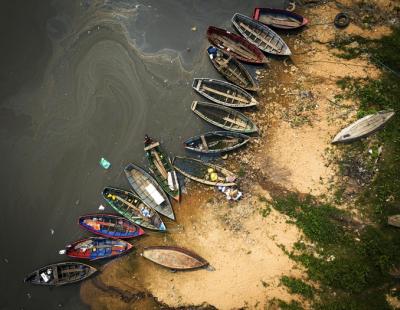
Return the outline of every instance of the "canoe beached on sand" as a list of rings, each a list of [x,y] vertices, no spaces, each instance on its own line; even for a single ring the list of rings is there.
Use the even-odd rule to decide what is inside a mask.
[[[232,23],[242,36],[246,38],[250,42],[255,45],[261,50],[267,53],[278,55],[291,55],[291,52],[288,46],[280,36],[267,26],[247,16],[242,14],[236,13],[232,19]]]
[[[237,184],[235,182],[237,178],[235,174],[224,168],[215,164],[207,163],[197,159],[186,157],[182,157],[176,156],[173,163],[176,170],[183,175],[188,178],[203,184],[214,186],[234,186]]]
[[[226,79],[235,84],[245,89],[252,91],[256,91],[259,89],[257,84],[251,75],[243,65],[239,63],[236,59],[222,50],[217,48],[211,45],[207,50],[209,58],[213,65],[219,73],[223,75]]]
[[[256,125],[245,115],[231,108],[226,107],[216,104],[204,102],[193,101],[191,108],[193,112],[206,121],[218,127],[225,129],[225,130],[243,133],[254,133],[258,130]]]
[[[207,37],[210,43],[215,46],[223,50],[237,59],[244,62],[254,64],[260,64],[267,63],[267,58],[260,49],[242,37],[236,34],[221,28],[210,26],[207,31]]]
[[[192,88],[200,94],[210,100],[221,105],[234,108],[239,108],[250,107],[258,105],[257,100],[251,95],[240,87],[230,83],[220,80],[205,78],[195,78],[192,84]]]
[[[77,262],[62,262],[45,266],[33,272],[23,280],[27,283],[50,286],[58,286],[63,285],[70,284],[81,281],[89,277],[98,271],[95,268],[85,264]]]
[[[105,200],[118,212],[123,216],[134,223],[148,229],[155,230],[165,231],[166,228],[162,220],[156,211],[150,207],[144,204],[141,199],[131,192],[120,189],[110,187],[106,187],[103,191],[102,194]]]
[[[255,8],[253,14],[253,19],[258,21],[268,26],[280,29],[284,29],[287,30],[292,29],[296,29],[306,25],[308,23],[308,19],[296,13],[281,9],[267,8]]]
[[[119,256],[124,254],[131,250],[133,246],[129,243],[120,239],[112,239],[100,237],[91,237],[89,238],[83,239],[66,246],[66,255],[73,258],[92,260],[96,260],[106,258],[111,258]]]
[[[146,145],[144,149],[149,163],[150,169],[158,183],[167,194],[174,199],[178,201],[180,200],[180,192],[179,183],[177,178],[176,173],[167,154],[161,147],[159,142],[152,139],[146,135],[144,144]]]
[[[239,133],[235,132],[223,131],[216,131],[210,132],[189,138],[184,143],[186,149],[194,152],[206,154],[218,154],[228,152],[236,149],[244,145],[248,142],[250,138],[246,135]]]
[[[175,218],[171,204],[167,196],[163,190],[157,182],[151,175],[141,168],[133,164],[128,164],[124,170],[127,178],[130,184],[134,191],[145,204],[155,210],[159,213],[173,220],[176,219]]]
[[[368,136],[382,128],[396,113],[392,111],[381,111],[374,114],[368,115],[358,120],[342,130],[336,135],[332,142],[332,143],[349,142],[355,141]]]
[[[151,261],[155,263],[171,269],[178,270],[185,270],[196,269],[204,267],[210,264],[204,259],[198,255],[186,249],[177,247],[169,246],[154,246],[152,247],[148,247],[143,250],[142,256]]]
[[[123,217],[118,216],[109,214],[90,214],[79,217],[78,223],[81,227],[95,234],[105,237],[112,238],[127,239],[137,237],[143,235],[144,233],[143,229]]]

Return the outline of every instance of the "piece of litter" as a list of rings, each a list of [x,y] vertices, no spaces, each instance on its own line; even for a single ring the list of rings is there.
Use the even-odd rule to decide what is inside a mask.
[[[109,161],[102,157],[100,160],[100,165],[105,169],[109,169],[111,165],[111,163]]]
[[[31,298],[31,294],[29,293],[27,293],[27,296],[30,300]]]
[[[100,210],[104,210],[106,208],[102,205],[101,205],[97,208]]]
[[[78,205],[80,201],[79,199],[77,200],[76,200],[75,204]]]
[[[196,28],[195,26],[191,28],[191,31],[197,31],[197,26]]]
[[[228,158],[228,154],[225,154],[220,157],[225,160]]]
[[[55,232],[54,229],[50,229],[51,235],[54,235]]]
[[[10,261],[6,258],[5,258],[2,260],[6,263],[8,263]]]
[[[59,249],[59,254],[62,255],[66,253],[66,250],[64,249],[60,250]]]

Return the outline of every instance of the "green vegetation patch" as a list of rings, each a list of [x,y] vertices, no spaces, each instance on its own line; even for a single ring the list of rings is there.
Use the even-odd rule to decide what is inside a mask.
[[[281,283],[286,286],[289,290],[290,293],[294,294],[298,294],[303,296],[306,298],[312,298],[314,295],[314,288],[300,279],[292,278],[294,277],[283,276],[281,279]]]

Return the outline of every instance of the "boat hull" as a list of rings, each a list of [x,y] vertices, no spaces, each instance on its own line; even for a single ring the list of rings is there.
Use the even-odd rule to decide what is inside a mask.
[[[117,212],[129,220],[138,225],[147,229],[154,230],[163,231],[167,230],[162,220],[156,211],[142,202],[141,199],[132,193],[118,188],[107,187],[103,190],[102,194],[107,203],[113,207]]]
[[[244,62],[252,64],[263,64],[268,62],[266,56],[254,45],[246,40],[242,37],[236,34],[220,28],[210,26],[207,31],[207,37],[210,43],[215,46],[223,50],[237,59]]]
[[[232,18],[232,22],[234,26],[242,36],[246,38],[250,42],[255,45],[261,50],[265,52],[270,54],[286,56],[291,55],[291,52],[288,46],[280,36],[267,26],[247,16],[242,14],[236,13]]]
[[[253,19],[273,28],[286,30],[297,29],[302,27],[308,24],[308,19],[296,13],[281,9],[265,8],[255,8],[253,14]]]
[[[109,214],[89,214],[79,218],[78,223],[81,227],[95,234],[105,237],[109,238],[126,239],[137,237],[143,235],[144,233],[143,229],[136,225],[131,222],[125,218]]]
[[[181,157],[177,156],[174,160],[174,166],[177,171],[186,177],[193,180],[206,185],[215,186],[236,186],[236,175],[224,168],[220,166],[209,163],[206,163],[200,160],[192,158],[185,157]]]
[[[155,178],[158,183],[167,194],[174,199],[178,201],[180,200],[180,190],[179,183],[176,176],[176,173],[171,163],[170,159],[166,153],[161,147],[159,143],[150,139],[146,142],[145,140],[145,151],[146,157],[149,163],[150,168]]]
[[[336,135],[332,142],[333,143],[346,143],[355,141],[366,137],[374,133],[382,128],[396,113],[392,111],[380,111],[379,113],[373,114],[368,115],[358,120],[342,130]]]
[[[257,127],[248,117],[241,113],[233,109],[216,104],[204,102],[193,101],[191,108],[194,113],[206,121],[212,124],[225,130],[247,134],[248,133],[254,133],[258,131]]]
[[[63,285],[72,284],[86,279],[98,271],[95,268],[85,264],[76,262],[63,262],[45,266],[33,272],[27,276],[24,280],[24,282],[33,284],[37,285],[52,286],[59,286]]]
[[[141,168],[133,164],[128,164],[124,170],[129,183],[134,191],[145,204],[155,210],[159,213],[175,221],[175,217],[173,211],[172,206],[167,196],[157,182],[151,175]]]
[[[247,90],[254,91],[258,91],[258,86],[257,84],[251,75],[243,65],[239,63],[236,59],[222,50],[211,45],[207,50],[208,55],[211,62],[217,71],[222,75],[228,80],[233,83]]]
[[[143,250],[142,256],[155,263],[170,269],[177,270],[185,270],[196,269],[204,267],[208,265],[207,261],[198,255],[188,250],[182,248],[167,246],[156,246],[152,247],[148,247]]]
[[[185,148],[190,151],[205,154],[217,154],[229,152],[237,149],[243,146],[248,142],[250,138],[246,135],[239,133],[232,132],[226,131],[215,131],[192,137],[188,139],[184,142]]]
[[[72,258],[91,260],[95,260],[109,258],[114,258],[121,255],[125,254],[130,251],[134,247],[129,243],[119,239],[111,239],[99,237],[92,237],[90,238],[82,239],[66,247],[66,255]]]
[[[258,101],[254,97],[244,90],[238,86],[224,81],[214,79],[202,78],[193,78],[192,88],[201,95],[210,100],[221,105],[234,108],[241,108],[252,107],[258,105]]]

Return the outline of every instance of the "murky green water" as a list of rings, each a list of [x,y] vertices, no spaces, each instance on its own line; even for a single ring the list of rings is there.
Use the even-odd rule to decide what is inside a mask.
[[[3,43],[0,52],[1,69],[0,78],[0,123],[2,210],[0,239],[3,246],[0,254],[1,282],[0,309],[53,309],[59,306],[69,309],[86,308],[80,303],[78,285],[51,289],[23,284],[23,278],[27,273],[43,265],[68,259],[57,253],[64,245],[85,235],[75,222],[79,215],[96,211],[103,202],[100,195],[102,188],[107,185],[129,188],[121,169],[130,161],[145,165],[142,139],[146,133],[162,141],[170,153],[183,154],[182,139],[211,128],[190,112],[190,103],[196,96],[190,88],[192,77],[219,77],[206,57],[205,49],[208,45],[204,35],[208,24],[231,29],[230,18],[236,11],[250,15],[255,5],[262,5],[264,1],[139,1],[43,0],[38,2],[18,0],[3,4],[0,21]],[[101,156],[106,158],[113,164],[109,170],[103,170],[98,163]]]

